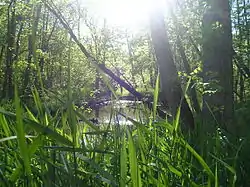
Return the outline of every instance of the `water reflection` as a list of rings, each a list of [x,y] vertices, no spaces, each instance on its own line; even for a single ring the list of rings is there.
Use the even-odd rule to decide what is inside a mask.
[[[90,121],[95,124],[103,124],[122,125],[133,125],[133,124],[130,119],[132,119],[136,121],[144,121],[143,117],[144,111],[143,113],[144,108],[143,104],[141,101],[121,100],[116,100],[112,101],[105,101],[105,102],[102,107],[98,108],[98,113],[95,109],[90,113],[89,118]],[[98,116],[95,115],[98,114]]]

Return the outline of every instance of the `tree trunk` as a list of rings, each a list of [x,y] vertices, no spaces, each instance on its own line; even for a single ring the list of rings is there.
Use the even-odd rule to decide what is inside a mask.
[[[220,124],[224,123],[228,125],[231,120],[233,115],[233,88],[232,53],[232,43],[231,24],[229,2],[228,0],[211,0],[211,6],[205,13],[203,17],[203,79],[205,83],[209,83],[209,89],[215,89],[215,93],[211,95],[204,95],[203,112],[203,117],[205,121],[209,121],[211,124],[211,119],[214,120],[209,110],[211,109],[216,119]]]
[[[34,8],[33,13],[33,20],[31,28],[32,30],[31,34],[28,37],[28,64],[24,73],[24,79],[23,90],[24,94],[26,93],[30,81],[31,73],[31,65],[32,63],[36,64],[37,63],[36,58],[36,39],[37,35],[36,33],[38,28],[38,24],[40,16],[41,10],[41,4],[36,5],[36,3],[33,8]],[[35,75],[35,83],[37,83],[39,74],[37,75]],[[41,70],[36,70],[39,71]]]
[[[152,41],[155,53],[160,75],[161,89],[160,100],[167,104],[173,116],[175,116],[178,108],[181,104],[181,118],[186,126],[193,128],[194,126],[194,121],[192,113],[184,96],[181,87],[180,81],[178,77],[177,70],[175,65],[170,47],[169,40],[165,28],[164,17],[162,13],[159,9],[155,8],[151,15],[151,33]],[[181,101],[183,97],[183,101]]]
[[[8,98],[12,98],[13,96],[14,87],[13,86],[13,65],[15,50],[14,46],[15,42],[16,28],[16,24],[15,5],[15,1],[11,1],[8,10],[8,26],[7,41],[6,60],[5,75],[3,87],[3,97]]]

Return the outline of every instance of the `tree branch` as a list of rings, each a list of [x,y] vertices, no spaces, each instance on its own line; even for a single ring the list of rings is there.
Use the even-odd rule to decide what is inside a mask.
[[[91,63],[100,70],[102,71],[109,76],[114,80],[121,86],[131,93],[133,95],[138,99],[140,99],[142,98],[142,94],[138,92],[131,86],[123,80],[116,75],[102,63],[98,63],[96,59],[91,55],[83,45],[77,38],[73,31],[68,24],[63,16],[60,12],[61,11],[57,11],[55,6],[54,6],[52,2],[50,3],[49,3],[44,0],[42,1],[44,2],[46,7],[54,14],[68,32],[71,37],[78,46],[80,49]]]

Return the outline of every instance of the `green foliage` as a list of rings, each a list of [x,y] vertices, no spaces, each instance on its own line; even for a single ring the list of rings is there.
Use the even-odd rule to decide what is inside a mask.
[[[116,186],[120,183],[120,186],[143,186],[147,185],[160,186],[213,186],[214,182],[223,186],[234,186],[237,175],[237,173],[232,166],[233,162],[238,163],[237,157],[231,161],[227,160],[233,152],[227,152],[227,147],[230,143],[221,139],[225,135],[214,136],[214,140],[209,140],[215,147],[211,146],[211,150],[205,149],[210,153],[202,155],[202,147],[197,151],[187,142],[179,130],[176,130],[179,117],[177,115],[174,126],[164,121],[153,122],[151,125],[147,123],[140,123],[132,121],[135,125],[131,128],[124,126],[109,126],[103,125],[95,126],[76,108],[71,108],[71,114],[66,110],[53,115],[48,114],[42,100],[34,90],[34,98],[38,114],[33,114],[28,108],[24,109],[18,104],[19,100],[16,93],[16,114],[11,113],[1,109],[0,119],[2,126],[0,143],[2,144],[1,150],[1,174],[2,178],[7,185],[39,186],[40,184],[54,186],[63,184],[70,186],[79,186],[83,185],[94,186]],[[78,142],[74,147],[72,141],[75,136],[72,132],[72,121],[75,115],[84,122],[76,122],[78,127],[78,135],[76,141]],[[17,145],[22,154],[15,151]],[[217,142],[222,145],[220,149],[216,146]],[[16,157],[22,158],[24,162],[20,162]],[[188,137],[192,139],[196,137],[192,135]],[[24,118],[21,112],[27,114]],[[23,171],[27,171],[28,178]],[[8,161],[3,161],[8,157]],[[14,168],[14,172],[10,168]]]
[[[12,53],[7,53],[9,31],[8,27],[11,20],[10,2],[0,2],[0,79],[1,83],[0,134],[0,186],[122,186],[227,186],[245,187],[250,185],[250,162],[249,153],[250,137],[249,132],[250,110],[249,93],[250,82],[247,73],[249,69],[249,17],[247,13],[249,6],[245,0],[234,0],[232,4],[233,41],[236,54],[234,67],[235,115],[235,134],[231,134],[221,127],[202,127],[196,115],[197,127],[193,132],[183,131],[180,119],[181,112],[180,107],[172,122],[162,119],[158,113],[160,101],[159,95],[161,87],[149,33],[145,31],[135,34],[123,29],[113,28],[106,23],[94,18],[80,6],[76,10],[74,2],[49,1],[57,5],[52,7],[65,17],[65,22],[78,34],[78,38],[97,61],[140,92],[152,96],[152,112],[145,106],[136,106],[133,110],[137,119],[127,118],[133,125],[129,126],[106,124],[94,125],[87,117],[93,115],[93,110],[81,104],[100,100],[110,91],[114,92],[112,96],[127,96],[129,92],[93,66],[70,37],[55,15],[40,1],[12,1],[15,13],[12,24],[15,28]],[[167,31],[172,48],[174,61],[178,69],[182,85],[186,97],[192,100],[190,89],[197,90],[199,105],[202,106],[203,95],[213,95],[221,88],[217,86],[218,82],[208,83],[202,81],[201,20],[207,5],[205,1],[186,0],[180,2],[174,9],[175,19],[169,15],[166,19],[168,26]],[[177,41],[179,36],[190,68],[190,73],[185,69]],[[9,85],[15,90],[12,98],[5,94],[4,81],[12,79]],[[120,113],[115,106],[111,106],[110,118]],[[219,22],[213,25],[213,29],[220,31],[221,26]],[[11,58],[10,71],[6,71],[7,60]],[[205,133],[204,129],[215,129]]]

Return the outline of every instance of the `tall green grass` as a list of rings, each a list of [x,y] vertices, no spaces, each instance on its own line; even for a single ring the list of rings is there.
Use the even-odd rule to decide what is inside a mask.
[[[82,110],[74,107],[70,94],[70,87],[68,91],[69,95],[67,102],[55,97],[61,104],[56,113],[52,115],[46,103],[36,90],[33,91],[34,106],[37,112],[35,113],[21,102],[16,89],[15,93],[14,112],[7,111],[2,108],[0,110],[0,186],[122,186],[163,186],[198,186],[236,186],[237,175],[236,171],[238,150],[234,152],[228,149],[230,143],[223,140],[222,135],[217,133],[203,137],[204,147],[199,147],[200,143],[195,141],[199,132],[181,133],[179,122],[179,111],[173,123],[168,122],[164,119],[157,121],[157,104],[159,88],[155,88],[153,109],[145,122],[128,118],[134,124],[132,127],[119,125],[95,125],[88,121]],[[112,116],[118,111],[113,110]]]

